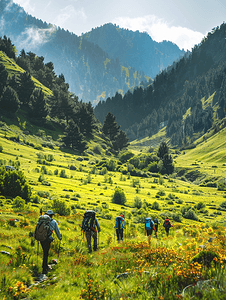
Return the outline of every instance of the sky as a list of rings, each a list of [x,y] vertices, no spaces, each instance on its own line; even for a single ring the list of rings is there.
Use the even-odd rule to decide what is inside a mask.
[[[226,19],[226,0],[123,0],[114,0],[110,1],[106,0],[13,0],[13,2],[20,5],[29,14],[37,18],[74,33],[78,36],[104,24],[109,23],[115,24],[122,28],[127,28],[134,31],[147,32],[155,41],[160,42],[164,40],[171,41],[185,50],[191,50],[195,45],[200,43],[203,37],[215,27],[220,26]]]

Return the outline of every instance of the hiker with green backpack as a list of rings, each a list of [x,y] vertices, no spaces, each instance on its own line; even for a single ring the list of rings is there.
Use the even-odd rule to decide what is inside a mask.
[[[43,215],[41,214],[37,223],[34,235],[35,239],[39,242],[40,241],[43,251],[43,253],[42,274],[47,274],[50,269],[49,270],[48,263],[48,257],[49,253],[50,245],[54,239],[52,236],[54,230],[59,240],[63,239],[62,238],[57,222],[52,218],[54,214],[52,210],[47,210],[47,212]]]
[[[95,215],[96,215],[96,212],[91,210],[87,210],[84,215],[82,225],[82,231],[85,233],[87,241],[89,253],[92,253],[92,249],[91,240],[93,237],[93,251],[96,251],[97,249],[97,230],[99,234],[100,232],[100,228],[99,223]]]
[[[126,229],[126,225],[124,216],[125,215],[121,214],[117,217],[116,218],[115,228],[116,230],[117,240],[118,242],[123,241],[123,230]]]

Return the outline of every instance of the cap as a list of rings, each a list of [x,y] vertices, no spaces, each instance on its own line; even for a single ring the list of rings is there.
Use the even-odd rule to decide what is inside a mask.
[[[47,210],[46,214],[50,215],[54,215],[55,213],[51,210]]]

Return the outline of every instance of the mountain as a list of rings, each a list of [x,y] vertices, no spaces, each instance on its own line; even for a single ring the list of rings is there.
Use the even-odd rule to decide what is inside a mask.
[[[119,53],[126,53],[125,56],[131,55],[132,57],[127,60],[120,61],[119,57],[109,54],[96,43],[89,41],[86,36],[79,37],[74,34],[52,25],[37,19],[25,13],[24,9],[14,3],[10,0],[1,0],[0,7],[0,35],[9,37],[17,48],[18,52],[22,50],[34,52],[39,56],[43,56],[46,62],[53,62],[56,74],[63,74],[70,87],[70,91],[77,95],[81,99],[86,102],[91,101],[95,106],[99,101],[115,95],[116,91],[124,95],[129,89],[133,89],[137,86],[144,85],[151,79],[141,68],[137,69],[128,63],[134,60],[132,59],[145,56],[149,51],[145,44],[145,40],[152,40],[147,35],[141,34],[142,38],[137,38],[138,33],[129,32],[125,34],[117,36],[118,40],[116,46]],[[171,61],[179,57],[184,52],[179,50],[170,42],[169,47],[164,50],[163,44],[157,49],[163,54],[155,57],[164,57],[164,63],[167,63],[165,57],[170,53]],[[139,50],[145,47],[145,55],[142,51],[135,55],[136,51],[127,48],[129,45],[129,39],[134,35],[133,41],[139,40],[140,46]],[[111,39],[111,35],[108,31],[112,26],[118,31],[120,29],[110,25],[104,27],[106,31],[104,35]],[[154,66],[153,68],[157,74],[161,70],[161,66],[158,62],[159,67]],[[122,37],[125,36],[125,40],[121,49]],[[169,48],[174,49],[176,56]],[[92,33],[96,32],[93,29]],[[114,36],[114,43],[116,42]]]
[[[110,23],[97,28],[96,28],[82,36],[86,40],[95,44],[100,47],[113,58],[118,58],[123,65],[133,67],[137,70],[142,71],[151,78],[154,78],[159,72],[167,67],[180,57],[184,55],[185,51],[179,49],[179,47],[171,42],[165,41],[159,43],[155,41],[145,32],[142,33],[138,31],[134,32],[128,29],[124,29]]]
[[[226,24],[224,24],[215,28],[197,45],[193,48],[191,53],[188,53],[182,58],[156,76],[152,84],[145,88],[139,87],[132,92],[128,91],[123,97],[117,94],[113,97],[99,103],[95,109],[95,115],[102,123],[107,112],[114,114],[117,122],[126,133],[130,140],[140,139],[155,134],[164,126],[166,137],[170,139],[172,145],[182,146],[183,145],[189,145],[206,132],[220,120],[226,116],[226,43],[225,37],[226,33]]]

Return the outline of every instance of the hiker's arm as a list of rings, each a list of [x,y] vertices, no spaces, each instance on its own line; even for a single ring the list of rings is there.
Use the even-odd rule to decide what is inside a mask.
[[[59,229],[57,222],[54,220],[53,219],[54,223],[54,230],[59,240],[63,239],[62,238],[62,236]]]
[[[97,219],[95,219],[96,224],[98,232],[102,231],[100,229],[99,223]]]
[[[156,229],[154,224],[153,227],[154,230],[156,235]]]

